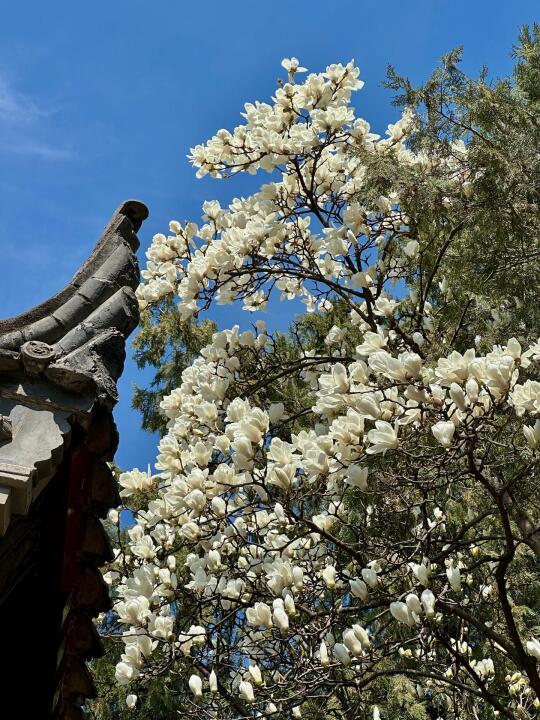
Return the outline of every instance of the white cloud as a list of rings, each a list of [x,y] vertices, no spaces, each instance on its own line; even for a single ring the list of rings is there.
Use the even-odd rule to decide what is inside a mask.
[[[67,160],[73,158],[75,153],[70,149],[66,147],[58,147],[48,144],[28,139],[21,139],[20,141],[4,144],[0,142],[0,151],[7,153],[18,155],[22,155],[40,157],[44,159],[57,160]]]
[[[0,74],[0,153],[6,154],[23,155],[49,160],[66,160],[73,157],[73,152],[65,146],[59,145],[53,141],[43,139],[44,135],[50,136],[50,125],[47,121],[57,111],[40,106],[32,97],[15,89],[11,83]]]
[[[7,82],[4,78],[0,77],[0,122],[7,123],[30,123],[48,114],[40,109],[29,97],[21,93],[16,92]]]

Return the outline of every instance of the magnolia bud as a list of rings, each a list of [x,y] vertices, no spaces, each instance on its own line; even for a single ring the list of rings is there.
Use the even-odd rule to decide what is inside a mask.
[[[201,678],[197,675],[191,675],[188,682],[189,687],[194,696],[198,698],[202,697],[202,682]]]
[[[425,613],[428,618],[433,618],[435,614],[434,608],[435,604],[435,597],[433,593],[429,589],[425,589],[421,595],[421,601],[424,608]]]
[[[327,667],[330,663],[327,647],[325,642],[323,641],[322,640],[320,647],[320,661],[322,666]]]

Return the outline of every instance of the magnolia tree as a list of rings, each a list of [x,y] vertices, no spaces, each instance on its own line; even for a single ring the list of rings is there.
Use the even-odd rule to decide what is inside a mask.
[[[414,148],[420,117],[409,107],[382,139],[353,111],[351,95],[362,86],[356,66],[337,64],[297,81],[304,70],[295,58],[282,62],[288,77],[278,85],[271,103],[246,104],[243,124],[231,131],[223,130],[190,153],[198,176],[226,177],[239,172],[270,174],[258,191],[223,208],[217,201],[205,202],[203,224],[171,222],[169,234],[154,236],[138,295],[142,309],[174,296],[184,319],[217,305],[235,303],[253,316],[252,330],[228,329],[216,333],[161,406],[169,427],[160,443],[155,475],[135,470],[120,475],[121,494],[136,516],[108,574],[125,648],[115,676],[127,689],[127,705],[135,710],[152,678],[168,674],[176,692],[184,693],[183,714],[199,717],[294,717],[387,718],[391,701],[398,695],[404,718],[534,718],[540,705],[540,648],[533,590],[539,579],[540,539],[536,499],[540,438],[540,344],[526,334],[483,347],[501,313],[465,315],[476,298],[457,293],[445,275],[446,259],[459,248],[483,174],[471,171],[467,133],[435,152]],[[327,322],[324,343],[310,343],[298,334],[294,354],[285,355],[259,315],[272,295],[298,302]],[[439,199],[442,222],[426,228],[407,209],[415,195],[429,189]]]

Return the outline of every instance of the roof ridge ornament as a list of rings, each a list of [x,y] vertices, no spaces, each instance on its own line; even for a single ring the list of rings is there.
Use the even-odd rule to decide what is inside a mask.
[[[44,371],[47,366],[55,356],[55,351],[53,347],[44,342],[36,340],[30,340],[22,345],[20,349],[20,354],[24,367],[29,374],[36,375]]]
[[[91,392],[96,388],[99,401],[112,407],[117,399],[115,384],[122,370],[125,357],[123,342],[139,322],[138,305],[134,292],[139,282],[139,267],[135,253],[140,243],[136,234],[149,212],[144,204],[135,200],[128,200],[120,205],[102,235],[91,255],[64,290],[32,309],[16,317],[0,321],[0,374],[22,372],[33,377],[44,376],[52,382],[70,391]]]

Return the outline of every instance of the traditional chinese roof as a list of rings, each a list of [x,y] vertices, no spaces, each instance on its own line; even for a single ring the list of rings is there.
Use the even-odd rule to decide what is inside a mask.
[[[0,678],[4,699],[16,691],[15,705],[23,716],[64,719],[82,717],[80,705],[95,693],[84,661],[99,654],[101,645],[91,618],[109,608],[109,598],[98,567],[112,558],[110,544],[99,518],[119,502],[114,477],[109,465],[119,441],[111,411],[117,399],[116,382],[122,372],[125,356],[125,340],[138,323],[138,309],[134,291],[140,278],[135,253],[139,244],[136,233],[149,212],[141,202],[127,201],[118,208],[89,258],[63,291],[18,317],[0,321],[0,616],[2,624],[2,655],[11,659]],[[21,666],[31,677],[25,694],[20,694]]]

